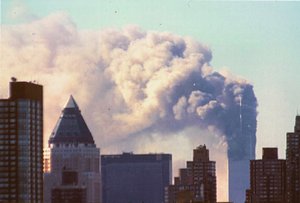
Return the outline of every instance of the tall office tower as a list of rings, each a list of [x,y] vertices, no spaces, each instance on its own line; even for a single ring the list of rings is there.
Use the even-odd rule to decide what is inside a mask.
[[[79,186],[78,183],[78,174],[76,171],[72,171],[65,169],[62,173],[62,184],[59,186],[52,188],[51,193],[51,203],[86,203],[86,187],[84,186]]]
[[[256,99],[251,89],[247,89],[248,92],[240,98],[240,102],[239,109],[235,109],[234,115],[231,115],[226,122],[227,124],[225,134],[229,136],[227,137],[228,151],[228,175],[229,197],[229,201],[236,203],[243,203],[245,199],[245,190],[250,187],[250,178],[249,161],[255,159],[256,143],[256,113]]]
[[[200,145],[200,146],[193,150],[193,161],[187,161],[187,168],[180,169],[179,173],[179,177],[176,177],[173,185],[168,186],[165,190],[165,203],[190,202],[205,202],[215,203],[217,198],[216,197],[216,173],[215,162],[209,160],[209,152],[205,145],[204,146]]]
[[[250,165],[250,178],[251,176],[250,185],[250,190],[247,190],[246,199],[246,203],[286,203],[286,161],[282,159],[278,159],[277,148],[263,148],[263,158],[260,160],[251,160]]]
[[[40,85],[28,82],[17,82],[14,77],[10,85],[10,95],[8,99],[0,99],[0,202],[21,203],[38,203],[43,202],[43,87]]]
[[[300,201],[300,115],[299,117],[297,114],[295,123],[294,132],[287,133],[287,147],[286,152],[287,172],[287,197],[288,203],[295,203]]]
[[[103,203],[122,203],[126,202],[135,203],[160,203],[164,201],[164,188],[171,183],[172,173],[172,158],[170,154],[140,154],[125,153],[118,155],[102,155],[101,160],[103,187]]]
[[[100,149],[96,147],[92,135],[83,118],[77,104],[71,95],[68,101],[60,116],[58,121],[49,139],[50,155],[50,173],[44,173],[45,187],[45,203],[50,202],[51,189],[61,184],[61,175],[64,168],[78,172],[78,184],[81,186],[86,186],[87,190],[87,203],[97,203],[101,202],[101,184],[100,161]]]

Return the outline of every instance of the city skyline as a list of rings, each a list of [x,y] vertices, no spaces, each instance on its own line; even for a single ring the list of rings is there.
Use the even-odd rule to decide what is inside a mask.
[[[156,31],[160,37],[166,31],[177,40],[186,40],[181,36],[190,36],[201,45],[208,44],[208,50],[212,49],[213,58],[209,63],[214,69],[236,79],[236,75],[240,75],[252,84],[258,101],[258,121],[256,157],[260,157],[260,149],[264,146],[275,146],[279,148],[279,157],[284,157],[285,141],[285,133],[292,128],[292,121],[299,105],[299,96],[295,94],[299,77],[297,69],[300,65],[295,53],[299,53],[299,26],[297,9],[300,3],[292,2],[214,2],[180,1],[160,3],[152,2],[135,3],[131,1],[89,2],[77,1],[72,5],[60,1],[46,2],[40,3],[36,1],[11,1],[1,1],[1,12],[2,19],[1,36],[1,72],[0,97],[7,94],[7,82],[11,76],[15,76],[21,80],[36,80],[40,83],[45,85],[45,90],[50,96],[45,103],[45,135],[44,140],[48,140],[65,97],[72,93],[77,98],[82,107],[84,114],[91,126],[97,145],[109,152],[133,151],[144,152],[172,152],[177,159],[174,167],[182,167],[189,154],[189,149],[207,141],[210,149],[217,152],[213,160],[225,158],[224,140],[205,129],[188,128],[183,131],[177,132],[175,136],[162,137],[160,133],[153,133],[149,136],[139,137],[135,135],[129,139],[126,135],[118,135],[116,139],[108,140],[107,135],[102,135],[101,130],[107,127],[99,125],[104,121],[109,122],[112,117],[100,117],[88,107],[96,107],[97,103],[103,104],[103,109],[98,109],[100,113],[109,112],[113,117],[120,109],[113,109],[100,99],[102,94],[106,101],[111,100],[111,95],[104,94],[108,84],[100,81],[104,79],[96,74],[98,64],[90,63],[97,61],[93,55],[98,53],[93,45],[99,31],[102,38],[112,34],[122,37],[122,32],[129,32],[133,36]],[[89,70],[76,72],[70,67],[93,67]],[[71,53],[72,61],[57,56],[64,53]],[[144,147],[138,147],[127,143],[133,140],[135,144],[140,142]],[[91,12],[87,15],[79,8],[85,8]],[[122,107],[118,100],[112,100],[116,106]],[[140,130],[135,125],[131,125],[132,131]],[[56,49],[61,43],[67,51],[60,49]],[[181,150],[175,149],[179,142],[182,146]],[[122,28],[134,24],[140,27]],[[222,198],[226,199],[226,192],[222,191]],[[81,52],[84,56],[90,60],[82,60]],[[27,48],[23,50],[14,51],[19,47]],[[85,35],[93,39],[80,38]],[[47,66],[48,70],[42,70],[42,66]],[[123,93],[122,98],[131,97]],[[53,100],[57,101],[57,105],[53,105]],[[94,99],[94,104],[87,101]],[[49,60],[55,55],[55,60]],[[251,15],[253,11],[257,15]],[[106,30],[111,27],[115,29]]]
[[[100,151],[96,149],[92,136],[85,123],[77,104],[71,95],[65,106],[49,141],[51,149],[51,173],[58,171],[62,172],[71,169],[68,177],[62,177],[62,187],[53,187],[52,202],[74,198],[73,194],[79,192],[77,197],[83,200],[99,193],[94,191],[86,196],[86,188],[89,192],[89,186],[85,187],[85,183],[77,186],[77,172],[88,170],[88,178],[92,175],[91,170],[99,170],[100,163],[99,159]],[[42,152],[32,153],[38,157],[30,159],[22,148],[27,147],[29,151],[37,151],[37,142],[41,152],[42,144],[41,133],[43,116],[42,103],[43,99],[42,86],[31,82],[18,82],[15,77],[10,84],[10,99],[1,99],[1,135],[1,155],[7,154],[13,161],[12,151],[4,151],[5,147],[11,148],[11,144],[18,143],[18,153],[14,160],[23,160],[18,164],[18,168],[25,163],[31,166],[37,166],[42,173]],[[287,196],[287,202],[297,202],[298,196],[297,189],[299,185],[297,169],[299,169],[299,141],[300,117],[298,114],[295,119],[294,132],[286,132],[287,139],[286,160],[278,159],[277,148],[263,148],[263,160],[255,159],[249,160],[251,172],[251,188],[247,190],[242,199],[238,199],[233,202],[244,201],[245,194],[248,202],[257,201],[272,200],[280,202],[285,201]],[[120,155],[103,155],[101,163],[103,176],[105,180],[102,187],[111,189],[103,191],[111,191],[114,186],[116,190],[111,195],[120,198],[119,203],[126,198],[116,194],[122,191],[126,197],[130,192],[124,192],[123,188],[128,188],[130,191],[137,191],[142,185],[149,189],[146,200],[150,200],[151,189],[158,188],[157,184],[153,184],[154,179],[159,182],[162,176],[165,183],[171,184],[171,154],[140,154],[124,153]],[[187,169],[180,169],[180,178],[176,177],[174,181],[175,185],[168,189],[165,197],[171,197],[170,201],[176,201],[172,198],[192,198],[192,193],[197,200],[209,197],[215,199],[210,201],[216,202],[216,190],[215,161],[209,161],[209,152],[205,145],[201,145],[193,151],[193,161],[187,161]],[[145,191],[140,189],[140,195],[133,193],[128,198],[135,198],[137,202],[140,198],[145,198]],[[23,140],[23,132],[32,132],[30,138],[35,138],[29,142]],[[35,181],[35,184],[31,185],[32,192],[40,191],[36,186],[43,181]],[[32,198],[41,197],[44,195],[27,195],[21,194],[20,198]],[[15,197],[14,193],[1,196],[2,200],[6,198]],[[162,197],[163,186],[154,193]],[[10,114],[14,115],[16,119],[4,119]],[[127,186],[120,186],[119,181],[126,183],[131,183]],[[77,159],[86,152],[81,161]],[[7,162],[1,162],[1,166],[6,166]],[[18,179],[17,184],[25,183]],[[5,141],[8,135],[10,141]],[[96,191],[101,191],[99,185]],[[152,171],[152,178],[150,178],[150,171]],[[0,181],[7,181],[3,177]],[[244,169],[245,174],[250,172]],[[163,161],[162,165],[156,163]],[[150,167],[152,160],[154,165]],[[132,184],[133,179],[137,182]],[[148,180],[142,181],[144,177]],[[7,134],[8,125],[10,127]],[[39,159],[39,164],[35,163]],[[154,200],[150,202],[159,202]],[[93,161],[89,158],[93,157]],[[22,161],[28,159],[23,163]],[[8,170],[4,167],[2,169]]]

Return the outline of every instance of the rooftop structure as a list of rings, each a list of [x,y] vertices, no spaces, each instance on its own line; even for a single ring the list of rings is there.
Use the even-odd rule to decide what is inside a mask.
[[[80,144],[78,143],[87,144],[95,144],[92,135],[81,114],[81,112],[77,104],[72,95],[71,95],[60,116],[55,127],[52,132],[49,141],[49,145],[52,144],[66,144],[64,143],[73,144]]]

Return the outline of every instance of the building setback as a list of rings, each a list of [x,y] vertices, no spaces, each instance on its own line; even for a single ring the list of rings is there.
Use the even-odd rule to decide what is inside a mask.
[[[101,166],[103,185],[103,202],[108,203],[160,203],[164,202],[164,188],[171,183],[172,173],[172,156],[169,154],[140,154],[125,153],[117,155],[101,155]]]
[[[204,202],[215,203],[217,198],[216,197],[216,173],[215,162],[209,160],[209,151],[204,144],[199,146],[193,152],[193,161],[187,161],[187,168],[180,169],[179,173],[179,177],[175,177],[174,184],[169,186],[165,189],[165,203],[174,203],[183,202],[181,203],[190,202]]]
[[[62,184],[59,186],[55,187],[51,189],[51,203],[86,203],[86,187],[84,186],[79,186],[78,183],[78,174],[76,171],[72,171],[65,169],[67,170],[63,170],[62,175]]]
[[[12,82],[10,84],[10,95],[8,99],[0,99],[0,202],[21,203],[38,203],[43,202],[43,86],[29,82],[17,82],[15,78],[12,78]]]
[[[250,160],[250,189],[246,191],[246,203],[286,203],[286,161],[282,159],[278,159],[277,148],[263,148],[263,158],[260,160]]]
[[[100,161],[100,149],[96,147],[93,137],[84,120],[81,114],[81,112],[77,104],[71,95],[58,120],[56,125],[50,137],[49,142],[50,151],[47,151],[47,155],[45,158],[45,171],[48,170],[50,164],[50,172],[44,174],[45,186],[45,198],[44,202],[49,203],[51,200],[51,189],[60,185],[62,179],[61,175],[64,168],[78,172],[78,186],[86,186],[86,191],[87,203],[101,203],[101,184]]]
[[[295,123],[294,132],[287,133],[287,145],[286,154],[287,174],[287,197],[288,203],[299,203],[300,199],[300,115],[296,115]]]

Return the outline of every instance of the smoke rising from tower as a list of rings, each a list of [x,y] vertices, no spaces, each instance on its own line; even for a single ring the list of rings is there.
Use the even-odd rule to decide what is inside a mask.
[[[232,160],[239,160],[253,158],[255,152],[256,134],[256,111],[257,101],[251,84],[228,73],[215,71],[210,65],[212,54],[209,48],[192,39],[165,32],[146,32],[136,27],[127,27],[121,30],[109,29],[98,31],[89,31],[77,29],[75,24],[64,14],[58,13],[27,24],[6,26],[2,26],[1,41],[1,60],[0,93],[4,92],[8,80],[12,76],[25,80],[36,79],[45,86],[45,122],[46,136],[50,134],[67,94],[74,94],[80,103],[92,131],[101,133],[93,133],[97,143],[113,143],[136,136],[145,136],[152,132],[157,132],[161,135],[175,133],[194,126],[215,131],[226,139],[228,150],[228,157]]]

